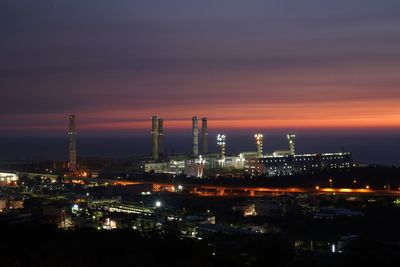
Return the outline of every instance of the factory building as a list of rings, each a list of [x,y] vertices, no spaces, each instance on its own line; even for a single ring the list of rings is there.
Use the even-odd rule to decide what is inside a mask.
[[[168,173],[176,175],[180,175],[185,174],[186,168],[186,164],[185,159],[181,159],[177,158],[178,159],[173,159],[169,160],[168,171]]]
[[[338,169],[343,169],[350,168],[353,163],[351,153],[347,152],[341,153],[334,153],[312,154],[301,154],[285,156],[269,156],[259,159],[259,163],[263,164],[265,168],[265,174],[269,176],[290,175],[298,173],[308,173],[317,172],[321,170]]]
[[[296,154],[295,134],[287,134],[288,149],[275,151],[270,154],[264,154],[264,141],[263,134],[259,133],[254,135],[256,146],[256,151],[245,152],[235,155],[226,155],[226,134],[217,134],[217,144],[219,148],[218,153],[208,153],[207,131],[207,119],[202,117],[201,136],[202,145],[201,148],[202,155],[199,154],[199,140],[198,117],[192,117],[192,151],[190,155],[186,156],[178,156],[170,158],[162,157],[164,148],[163,141],[164,134],[163,125],[163,120],[153,115],[152,122],[152,137],[153,161],[145,163],[144,168],[145,172],[162,173],[176,175],[185,175],[189,177],[196,177],[200,178],[212,175],[246,174],[252,176],[259,176],[263,175],[272,176],[291,175],[299,173],[311,173],[323,170],[336,169],[344,169],[352,167],[353,163],[351,153],[346,152],[336,153]],[[160,158],[164,159],[159,161]]]
[[[260,163],[260,159],[256,157],[251,157],[246,160],[245,163],[244,169],[246,174],[252,177],[257,176],[261,176],[265,174],[265,166],[261,161]]]
[[[145,172],[152,173],[169,173],[168,170],[168,162],[148,162],[144,164],[144,168]]]

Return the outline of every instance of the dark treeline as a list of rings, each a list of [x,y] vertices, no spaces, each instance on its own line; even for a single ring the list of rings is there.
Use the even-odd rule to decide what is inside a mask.
[[[349,245],[346,253],[338,254],[314,255],[310,253],[297,253],[289,241],[277,235],[269,235],[253,237],[245,236],[231,236],[216,234],[209,238],[202,241],[194,240],[181,240],[175,236],[161,235],[157,233],[151,233],[146,236],[142,236],[135,232],[127,230],[102,231],[85,229],[73,231],[61,231],[47,226],[1,225],[0,232],[2,239],[0,246],[1,251],[0,266],[15,267],[27,267],[31,266],[40,267],[65,267],[140,266],[306,266],[364,266],[398,266],[399,260],[399,247],[384,245],[377,242],[362,239]]]

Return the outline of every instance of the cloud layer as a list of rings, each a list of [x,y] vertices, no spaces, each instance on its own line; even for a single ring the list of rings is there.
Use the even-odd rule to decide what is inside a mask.
[[[122,1],[112,2],[103,0],[73,1],[54,0],[18,1],[5,0],[0,3],[0,100],[0,121],[4,132],[64,131],[67,113],[79,114],[82,130],[122,131],[147,129],[149,116],[159,114],[169,121],[169,127],[177,129],[190,126],[190,117],[195,114],[212,118],[214,128],[350,128],[371,127],[400,128],[400,49],[400,1],[290,1]]]

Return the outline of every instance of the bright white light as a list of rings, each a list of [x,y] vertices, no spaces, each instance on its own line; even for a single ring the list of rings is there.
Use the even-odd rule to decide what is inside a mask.
[[[161,201],[156,201],[155,206],[158,208],[162,206],[162,205]]]
[[[226,137],[224,134],[218,134],[217,137],[217,144],[220,145],[225,145]]]

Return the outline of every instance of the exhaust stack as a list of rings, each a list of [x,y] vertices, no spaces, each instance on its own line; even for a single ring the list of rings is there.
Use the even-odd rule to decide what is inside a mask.
[[[69,138],[69,162],[68,167],[70,172],[75,172],[77,168],[77,157],[76,138],[76,125],[75,120],[76,116],[72,114],[69,117],[69,130],[68,134]]]
[[[202,118],[202,154],[207,154],[208,152],[208,142],[207,137],[208,139],[208,133],[207,118]]]
[[[192,135],[193,139],[192,146],[192,156],[194,157],[198,157],[199,153],[198,152],[198,117],[193,117],[192,120]]]
[[[158,119],[158,154],[161,159],[163,157],[165,153],[164,148],[164,136],[163,123],[163,119]]]
[[[153,116],[152,119],[152,129],[151,133],[152,137],[152,156],[153,160],[158,160],[159,153],[158,151],[158,147],[159,129],[159,121],[158,116]]]

